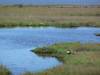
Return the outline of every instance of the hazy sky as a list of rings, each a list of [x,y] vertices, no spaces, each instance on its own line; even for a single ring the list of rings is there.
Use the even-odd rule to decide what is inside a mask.
[[[100,4],[100,0],[0,0],[0,4],[53,4],[51,3],[56,4],[74,4],[72,3],[79,4]]]

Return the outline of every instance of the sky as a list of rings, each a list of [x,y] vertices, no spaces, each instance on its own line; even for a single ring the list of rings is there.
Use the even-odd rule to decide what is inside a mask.
[[[0,0],[0,4],[96,4],[94,5],[99,4],[100,6],[100,0]]]

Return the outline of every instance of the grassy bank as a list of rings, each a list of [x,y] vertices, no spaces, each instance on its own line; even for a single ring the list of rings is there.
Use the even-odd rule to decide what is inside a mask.
[[[87,26],[91,26],[100,27],[100,8],[98,7],[83,7],[75,6],[77,7],[73,6],[75,7],[67,6],[20,6],[22,7],[18,6],[0,6],[0,27],[10,27],[23,26],[21,27],[26,26],[48,26],[65,27],[72,27]]]
[[[54,68],[53,69],[38,73],[32,73],[28,72],[23,75],[100,75],[100,58],[99,60],[100,54],[100,44],[88,44],[72,43],[63,43],[61,44],[55,44],[47,47],[39,48],[38,48],[34,50],[31,50],[34,52],[41,56],[41,55],[46,56],[55,56],[55,55],[62,58],[64,61],[63,60],[64,64],[58,67]],[[66,52],[68,51],[72,52],[70,53]]]
[[[11,75],[11,73],[9,69],[2,65],[0,65],[0,75]]]

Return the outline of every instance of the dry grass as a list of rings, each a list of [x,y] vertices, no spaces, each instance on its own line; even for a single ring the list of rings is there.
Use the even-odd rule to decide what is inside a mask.
[[[72,65],[67,66],[69,65],[62,67],[60,67],[57,69],[50,70],[46,72],[34,74],[30,73],[26,73],[25,75],[100,75],[100,71],[99,73],[100,69],[99,67],[83,66],[79,65],[78,66]]]
[[[57,25],[61,25],[65,26],[64,25],[66,26],[75,25],[73,24],[78,25],[79,23],[79,27],[81,25],[89,25],[90,23],[90,27],[91,26],[95,24],[96,26],[100,26],[100,8],[94,7],[94,8],[76,7],[77,8],[71,7],[46,7],[48,6],[44,7],[26,7],[28,6],[24,7],[20,8],[21,7],[13,7],[7,6],[9,7],[0,7],[0,25],[6,24],[10,25],[8,24],[19,25],[17,24],[21,25],[19,24],[24,25],[33,25],[33,26],[37,24],[37,25],[39,24],[52,25],[50,24]]]

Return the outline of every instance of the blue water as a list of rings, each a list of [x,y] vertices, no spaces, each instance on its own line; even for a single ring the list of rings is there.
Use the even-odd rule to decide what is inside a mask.
[[[74,28],[60,28],[48,27],[42,28],[44,27],[39,27],[35,28],[1,28],[0,31],[0,64],[6,65],[13,73],[15,75],[17,75],[26,71],[30,71],[35,72],[41,71],[58,66],[59,65],[63,63],[59,62],[56,58],[51,57],[47,57],[45,58],[37,56],[36,54],[31,52],[30,50],[34,48],[48,45],[56,43],[65,42],[73,42],[90,43],[100,43],[100,39],[99,35],[98,37],[93,34],[98,33],[100,33],[100,28],[88,28],[84,27]]]
[[[0,0],[0,4],[35,4],[36,6],[36,4],[40,5],[41,4],[82,4],[80,5],[87,4],[92,4],[96,5],[99,4],[100,6],[100,0]]]

